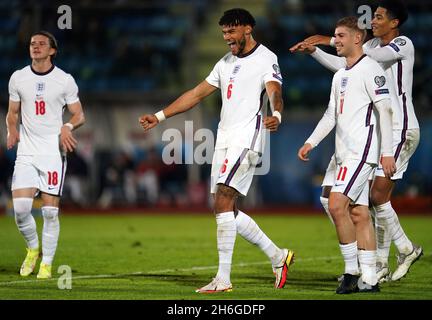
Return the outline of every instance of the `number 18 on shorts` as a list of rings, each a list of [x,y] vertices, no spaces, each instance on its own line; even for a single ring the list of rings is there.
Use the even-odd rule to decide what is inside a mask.
[[[32,156],[20,155],[16,159],[11,188],[13,190],[29,188],[35,188],[45,193],[58,196],[61,196],[64,183],[64,179],[66,170],[66,158],[61,156],[40,156],[36,155]]]

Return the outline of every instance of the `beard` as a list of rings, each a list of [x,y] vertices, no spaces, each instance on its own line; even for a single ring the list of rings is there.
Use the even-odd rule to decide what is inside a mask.
[[[239,40],[239,42],[237,44],[238,48],[238,52],[237,52],[236,56],[240,56],[240,55],[244,54],[244,50],[246,45],[246,39],[243,35],[243,38]]]

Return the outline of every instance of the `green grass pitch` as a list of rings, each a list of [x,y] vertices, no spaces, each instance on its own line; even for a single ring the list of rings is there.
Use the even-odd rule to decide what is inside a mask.
[[[412,267],[408,276],[399,281],[383,284],[379,294],[366,294],[336,295],[337,277],[343,270],[343,264],[333,227],[324,214],[319,216],[265,215],[253,216],[259,225],[278,246],[292,248],[296,253],[296,261],[291,267],[285,288],[279,291],[273,288],[274,278],[269,261],[260,249],[248,243],[238,235],[235,246],[231,279],[235,290],[229,293],[202,295],[193,292],[197,287],[207,284],[217,272],[216,228],[215,220],[209,212],[198,215],[129,215],[120,213],[116,215],[65,215],[61,217],[60,239],[53,267],[53,280],[37,280],[35,273],[25,278],[20,277],[18,271],[25,254],[25,246],[12,217],[0,216],[0,299],[140,299],[147,300],[184,299],[188,300],[205,299],[345,299],[432,299],[432,216],[404,216],[400,218],[406,232],[414,242],[424,246],[424,256]],[[59,265],[69,265],[72,270],[72,289],[58,289],[58,278],[62,275],[57,272]],[[392,247],[390,265],[395,269],[396,259]],[[40,235],[42,218],[36,218]]]

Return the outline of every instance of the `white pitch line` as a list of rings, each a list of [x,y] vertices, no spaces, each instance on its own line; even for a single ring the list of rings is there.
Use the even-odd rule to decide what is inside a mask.
[[[72,280],[87,279],[114,278],[119,278],[123,277],[140,275],[165,273],[180,272],[198,271],[203,270],[218,269],[218,266],[199,266],[195,267],[185,268],[179,269],[177,268],[173,269],[169,269],[149,271],[140,271],[131,273],[119,274],[95,275],[72,276]],[[13,281],[5,282],[0,282],[0,287],[10,285],[16,284],[35,283],[42,283],[50,281],[56,281],[60,278],[52,278],[50,279],[24,280]],[[315,261],[322,260],[334,260],[340,258],[340,256],[331,256],[327,257],[320,257],[300,258],[294,260],[297,262]],[[245,267],[255,265],[269,264],[269,261],[263,261],[259,262],[242,263],[234,264],[233,267]]]

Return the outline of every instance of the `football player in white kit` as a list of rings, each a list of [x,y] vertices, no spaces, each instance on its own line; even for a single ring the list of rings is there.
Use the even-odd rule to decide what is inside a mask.
[[[9,106],[6,118],[7,128],[7,148],[11,149],[18,143],[17,155],[11,185],[16,224],[27,245],[27,255],[20,269],[21,276],[28,276],[33,272],[38,258],[42,253],[42,259],[37,278],[46,279],[51,277],[51,268],[57,245],[60,227],[58,218],[60,197],[62,193],[66,169],[66,152],[75,150],[77,142],[71,132],[85,122],[81,104],[78,97],[78,88],[72,76],[64,72],[53,64],[53,59],[58,51],[57,42],[53,35],[45,31],[41,31],[32,35],[29,48],[32,61],[30,65],[14,72],[9,80]],[[43,222],[42,241],[42,252],[40,249],[35,220],[31,214],[33,199],[39,192],[41,193]],[[72,116],[68,122],[63,125],[63,113],[66,105]]]
[[[372,22],[372,30],[374,38],[365,43],[363,47],[365,53],[370,57],[380,63],[385,72],[389,85],[392,100],[393,116],[393,153],[396,161],[397,171],[391,178],[385,177],[380,166],[376,170],[370,194],[370,198],[373,209],[377,239],[377,251],[378,255],[377,266],[378,277],[382,282],[390,279],[394,281],[400,279],[406,275],[411,265],[419,259],[423,253],[422,247],[412,243],[406,235],[391,204],[391,197],[396,181],[401,179],[408,166],[409,160],[414,153],[419,143],[420,135],[419,124],[415,114],[412,98],[413,71],[415,52],[413,44],[409,38],[400,34],[399,27],[409,18],[406,8],[401,1],[393,0],[379,1]],[[311,54],[316,60],[329,69],[335,72],[346,64],[345,59],[328,54],[312,45],[334,45],[334,38],[319,35],[315,35],[292,47],[291,51],[303,51]],[[323,195],[321,201],[327,212],[328,204],[326,193],[328,184],[335,172],[334,162],[330,161],[323,184]],[[398,250],[397,269],[390,275],[388,260],[391,241],[393,241]]]
[[[345,266],[344,278],[335,293],[343,294],[359,291],[375,292],[379,290],[376,272],[376,249],[375,236],[368,209],[369,177],[381,159],[382,168],[387,177],[391,177],[396,170],[392,149],[392,113],[390,96],[383,70],[378,63],[364,54],[362,48],[366,31],[358,28],[356,17],[347,17],[337,21],[335,33],[337,54],[346,58],[347,66],[337,71],[333,78],[331,95],[328,108],[319,124],[299,154],[301,160],[306,160],[310,151],[336,126],[335,154],[336,172],[329,199],[329,210],[335,225]],[[360,271],[362,282],[358,282]]]
[[[256,21],[249,12],[243,9],[232,9],[225,12],[219,22],[225,40],[230,50],[215,66],[207,78],[191,90],[185,93],[167,107],[153,115],[142,115],[139,120],[145,131],[149,130],[165,119],[195,107],[204,98],[220,88],[222,97],[222,106],[211,172],[211,192],[215,198],[214,208],[217,226],[217,245],[219,256],[219,267],[216,277],[207,285],[195,291],[202,293],[213,293],[233,290],[230,278],[232,256],[237,233],[263,250],[270,260],[276,277],[275,288],[284,288],[289,266],[294,261],[294,252],[287,249],[280,249],[265,235],[252,218],[236,207],[236,199],[239,195],[246,196],[254,175],[255,168],[258,163],[263,147],[261,141],[264,128],[275,132],[280,124],[283,105],[281,84],[282,80],[276,55],[263,45],[256,42],[251,34]],[[265,117],[263,113],[268,96],[273,112],[272,116]]]

